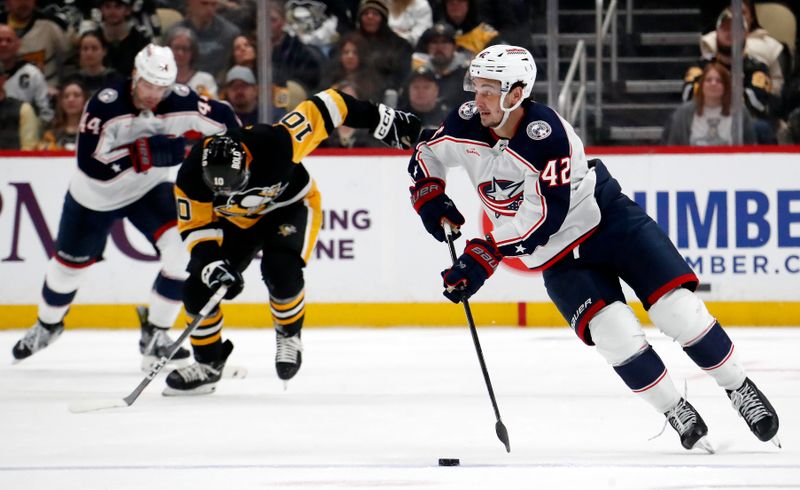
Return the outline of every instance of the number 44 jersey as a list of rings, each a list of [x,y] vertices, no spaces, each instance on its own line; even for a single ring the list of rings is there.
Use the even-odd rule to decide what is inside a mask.
[[[470,101],[452,111],[438,130],[423,136],[409,164],[409,172],[414,181],[428,177],[445,178],[448,167],[463,166],[480,198],[484,211],[495,227],[491,234],[504,256],[517,256],[531,269],[544,269],[575,247],[592,233],[600,222],[601,212],[594,194],[597,177],[584,152],[583,144],[570,125],[548,106],[531,101],[524,103],[525,113],[511,139],[500,139],[491,128],[482,127],[474,102]]]

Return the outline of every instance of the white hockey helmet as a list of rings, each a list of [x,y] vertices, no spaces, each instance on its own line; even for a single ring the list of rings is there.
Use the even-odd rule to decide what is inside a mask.
[[[168,47],[161,46],[151,43],[145,47],[136,55],[134,65],[136,72],[135,79],[141,78],[152,84],[157,86],[168,87],[175,83],[177,75],[177,67],[172,50]]]
[[[468,84],[472,83],[472,78],[483,78],[501,81],[501,92],[508,93],[513,85],[518,82],[523,83],[523,99],[530,97],[536,77],[537,71],[533,57],[527,49],[518,46],[502,45],[496,45],[485,48],[470,62]],[[474,91],[474,87],[465,85],[465,90]]]

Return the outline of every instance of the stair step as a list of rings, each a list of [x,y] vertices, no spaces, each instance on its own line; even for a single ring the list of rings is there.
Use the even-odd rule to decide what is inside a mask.
[[[633,140],[647,140],[655,142],[660,141],[663,130],[663,127],[659,126],[611,126],[609,129],[609,133],[608,137],[612,140],[624,140],[628,141]]]
[[[697,46],[703,33],[697,32],[643,32],[639,34],[640,38],[640,43],[644,46],[687,45]]]

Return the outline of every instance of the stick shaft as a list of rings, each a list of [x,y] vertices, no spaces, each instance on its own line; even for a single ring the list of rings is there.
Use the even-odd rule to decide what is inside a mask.
[[[220,286],[214,293],[192,322],[188,325],[174,343],[168,354],[162,357],[153,365],[148,373],[134,390],[127,396],[123,399],[128,406],[132,405],[144,390],[155,377],[172,358],[178,350],[183,342],[189,337],[203,319],[205,319],[215,308],[225,295],[227,291],[227,286]]]

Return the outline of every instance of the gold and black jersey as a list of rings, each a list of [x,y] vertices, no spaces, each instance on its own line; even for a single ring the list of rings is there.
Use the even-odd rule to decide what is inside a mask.
[[[337,127],[345,123],[352,127],[374,127],[377,123],[377,108],[370,103],[357,100],[333,89],[328,89],[303,102],[274,125],[261,124],[228,130],[226,134],[240,141],[245,149],[247,166],[251,174],[246,189],[230,196],[215,196],[203,181],[201,165],[202,148],[211,140],[207,138],[195,145],[179,171],[176,183],[179,231],[190,252],[199,244],[204,243],[221,245],[224,238],[218,221],[226,220],[243,229],[251,227],[270,211],[300,201],[313,187],[312,179],[301,161],[319,145]]]

